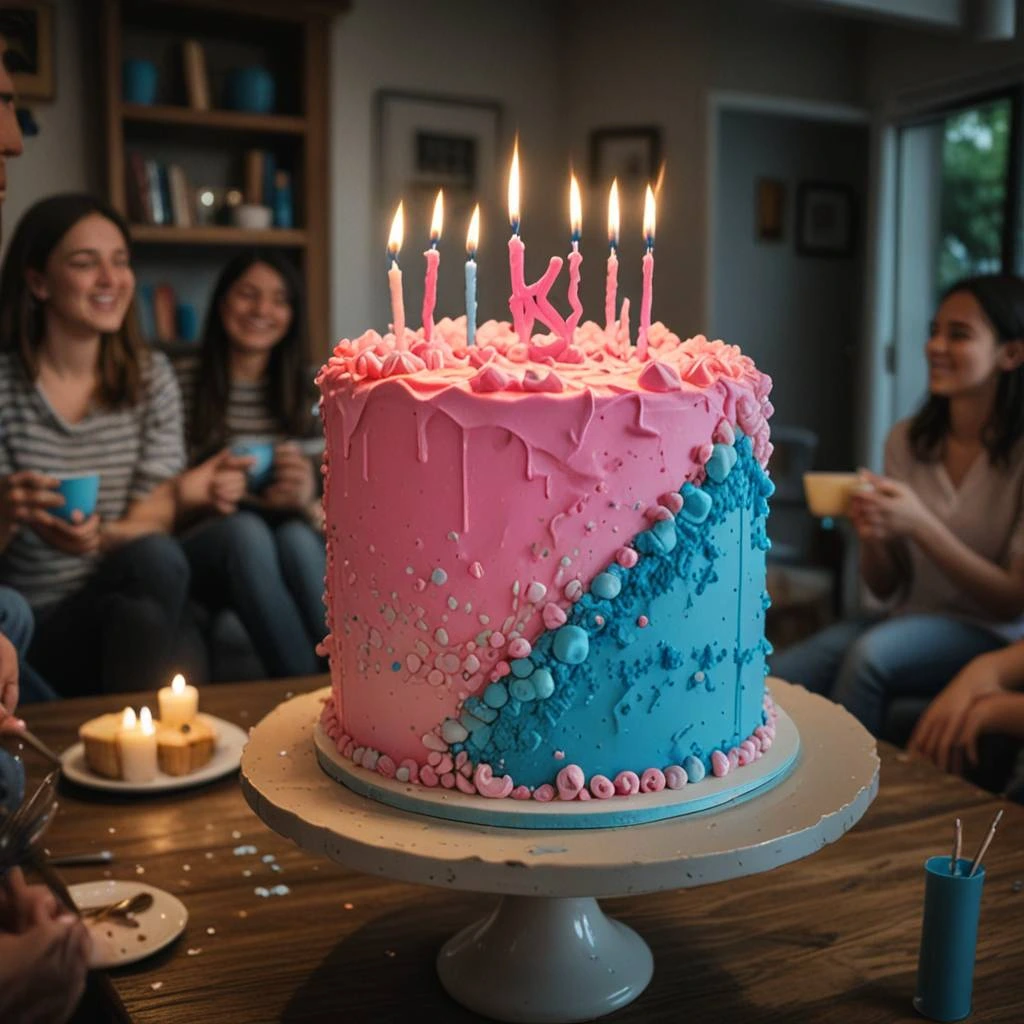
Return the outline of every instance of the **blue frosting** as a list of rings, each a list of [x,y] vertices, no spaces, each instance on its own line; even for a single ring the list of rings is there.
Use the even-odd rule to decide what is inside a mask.
[[[470,732],[467,747],[475,761],[485,761],[520,784],[535,786],[551,781],[564,764],[554,753],[564,751],[589,779],[597,772],[613,778],[620,770],[682,764],[692,782],[709,769],[711,751],[737,745],[761,723],[765,673],[764,600],[767,500],[774,487],[752,454],[751,439],[739,435],[735,446],[715,445],[703,486],[682,486],[683,508],[677,517],[659,521],[632,539],[641,559],[630,570],[613,563],[596,576],[588,592],[568,610],[568,623],[537,637],[529,658],[512,662],[512,677],[505,677],[509,699],[489,721],[466,722],[466,714],[480,718],[477,698],[469,698],[459,718]]]

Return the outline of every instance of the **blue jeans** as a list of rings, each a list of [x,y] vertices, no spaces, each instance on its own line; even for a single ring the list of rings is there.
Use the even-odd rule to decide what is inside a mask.
[[[803,642],[772,656],[771,674],[825,696],[846,708],[875,736],[881,734],[888,702],[899,697],[933,698],[969,661],[981,654],[1006,646],[1001,638],[979,626],[940,615],[910,615],[885,618],[865,617],[836,623]]]
[[[37,613],[36,629],[28,660],[65,696],[102,692],[153,690],[167,683],[171,673],[173,655],[188,594],[189,568],[178,541],[164,534],[150,534],[127,543],[104,557],[84,586],[60,602]]]
[[[10,640],[19,655],[19,704],[26,704],[55,699],[59,695],[24,661],[34,633],[35,623],[32,611],[26,600],[16,591],[8,587],[0,586],[0,632]]]
[[[275,677],[314,675],[322,670],[314,649],[326,631],[322,597],[326,563],[324,539],[308,524],[297,517],[275,523],[248,509],[197,525],[180,539],[191,568],[193,597],[214,611],[227,606],[237,613],[268,671]]]

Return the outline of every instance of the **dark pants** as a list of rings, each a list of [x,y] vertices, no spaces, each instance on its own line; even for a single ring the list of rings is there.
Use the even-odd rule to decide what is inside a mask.
[[[182,536],[181,542],[190,564],[193,597],[213,611],[228,607],[238,615],[267,670],[275,677],[318,674],[322,669],[314,649],[326,631],[322,597],[326,558],[323,538],[301,519],[292,518],[276,523],[246,509],[229,516],[206,521]]]
[[[0,632],[9,639],[17,651],[19,660],[19,705],[55,699],[58,695],[25,660],[35,627],[34,616],[26,600],[16,591],[8,587],[0,587]]]
[[[29,652],[29,661],[63,696],[154,689],[167,683],[172,673],[171,659],[188,593],[190,571],[184,554],[176,539],[159,533],[132,541],[107,555],[81,589],[38,614],[36,630]]]

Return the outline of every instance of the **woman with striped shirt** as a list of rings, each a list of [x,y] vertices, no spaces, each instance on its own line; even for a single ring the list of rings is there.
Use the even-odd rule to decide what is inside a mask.
[[[243,490],[246,461],[223,452],[185,475],[180,393],[172,370],[163,355],[148,351],[137,336],[130,312],[134,291],[128,228],[118,213],[102,201],[87,195],[65,194],[45,199],[28,210],[13,235],[0,278],[0,582],[21,591],[38,620],[28,659],[61,694],[69,696],[87,692],[152,689],[167,678],[188,591],[189,564],[170,532],[186,509],[213,507],[228,513]],[[61,475],[96,472],[100,479],[96,510],[87,517],[76,511],[68,521],[53,514],[65,502],[57,489]]]
[[[312,376],[306,364],[306,323],[302,282],[293,265],[272,250],[249,250],[235,257],[223,270],[214,289],[205,324],[200,357],[178,365],[185,406],[190,459],[195,462],[221,447],[251,436],[274,440],[272,471],[268,482],[247,496],[238,512],[228,517],[209,517],[181,536],[191,569],[193,596],[212,609],[230,608],[239,616],[267,671],[274,676],[313,674],[321,669],[314,649],[326,631],[322,598],[326,559],[316,473],[307,448],[311,439],[321,437],[314,415]]]

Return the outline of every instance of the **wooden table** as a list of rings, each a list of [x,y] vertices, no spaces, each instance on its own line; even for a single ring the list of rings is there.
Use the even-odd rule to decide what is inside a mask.
[[[63,869],[67,884],[103,877],[144,880],[178,895],[191,912],[187,931],[175,944],[148,960],[110,973],[116,990],[137,1024],[268,1024],[272,1022],[406,1022],[414,1016],[454,1024],[482,1019],[451,1002],[436,977],[433,957],[446,938],[493,907],[494,897],[418,887],[356,873],[307,855],[266,828],[247,806],[233,777],[204,787],[140,800],[64,786],[59,814],[46,842],[53,854],[110,848],[117,858],[111,866]],[[812,857],[770,872],[711,887],[604,901],[605,908],[641,933],[655,952],[653,983],[637,1002],[608,1019],[617,1022],[700,1022],[878,1024],[920,1021],[912,1009],[926,857],[949,848],[954,816],[962,816],[970,856],[1000,802],[989,794],[905,758],[883,744],[880,794],[863,820],[846,837]],[[1024,1022],[1024,809],[1011,804],[988,856],[972,1019],[987,1024]],[[287,697],[325,685],[317,679],[211,686],[202,691],[202,709],[247,728]],[[59,750],[73,742],[80,721],[124,705],[124,697],[80,699],[25,709],[30,724],[43,739]],[[262,898],[255,890],[284,884],[288,894]],[[34,775],[45,766],[27,754]],[[237,851],[255,845],[256,855]]]

